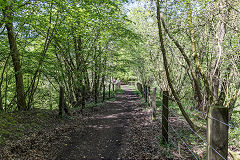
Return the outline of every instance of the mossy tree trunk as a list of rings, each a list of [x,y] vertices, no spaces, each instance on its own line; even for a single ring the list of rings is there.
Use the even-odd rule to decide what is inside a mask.
[[[164,29],[166,33],[167,33],[169,37],[174,43],[177,47],[182,55],[188,66],[194,83],[194,91],[196,95],[199,108],[200,107],[202,107],[202,103],[203,99],[201,92],[201,87],[200,83],[201,84],[199,79],[198,78],[192,63],[191,62],[184,49],[180,44],[172,35],[169,31],[167,27],[163,18],[164,17],[161,17],[161,21]]]
[[[167,56],[165,48],[163,36],[161,22],[161,18],[160,7],[159,0],[156,1],[157,13],[157,17],[159,33],[159,37],[161,50],[163,59],[164,67],[168,83],[168,84],[175,99],[177,104],[178,104],[179,108],[181,111],[184,117],[188,123],[191,127],[191,128],[195,130],[194,124],[193,123],[185,111],[175,90],[172,84],[172,80],[171,80],[169,71],[168,66]]]
[[[20,56],[18,49],[15,35],[14,31],[13,22],[13,9],[12,4],[7,4],[7,1],[5,0],[6,7],[3,9],[3,13],[6,23],[5,22],[7,30],[8,38],[10,49],[10,54],[12,58],[13,65],[15,73],[16,86],[17,98],[17,106],[18,110],[27,110],[26,102],[26,98],[24,88],[23,78],[22,73],[21,67]]]

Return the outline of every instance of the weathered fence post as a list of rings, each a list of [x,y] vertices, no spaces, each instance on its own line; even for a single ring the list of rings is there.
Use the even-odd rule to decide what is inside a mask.
[[[63,117],[62,116],[63,112],[61,111],[63,111],[64,103],[64,90],[63,86],[60,86],[59,99],[59,116]]]
[[[153,88],[152,93],[152,101],[153,115],[154,120],[156,117],[156,88]]]
[[[105,85],[103,83],[103,97],[102,102],[106,101],[105,100]]]
[[[162,109],[162,129],[163,143],[166,144],[168,143],[168,117],[169,113],[168,106],[168,91],[163,91],[163,99],[162,106],[163,104]]]
[[[208,143],[207,150],[207,160],[219,160],[224,158],[227,159],[228,155],[228,128],[229,128],[227,124],[228,124],[228,108],[221,106],[213,106],[209,108],[209,110],[207,122],[207,139]]]
[[[111,90],[111,84],[109,82],[109,99],[111,96],[111,92],[110,94]]]

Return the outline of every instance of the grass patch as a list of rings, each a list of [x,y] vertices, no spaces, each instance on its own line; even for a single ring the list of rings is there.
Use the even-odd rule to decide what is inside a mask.
[[[117,89],[114,91],[114,95],[123,94],[125,91],[122,89]]]

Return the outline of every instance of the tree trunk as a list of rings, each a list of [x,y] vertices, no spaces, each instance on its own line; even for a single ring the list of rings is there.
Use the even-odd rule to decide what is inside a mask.
[[[6,25],[8,36],[9,43],[10,47],[10,53],[12,58],[15,74],[16,83],[17,101],[17,106],[18,110],[27,110],[26,103],[26,99],[24,89],[23,77],[21,71],[21,66],[20,57],[17,46],[16,39],[13,26],[13,13],[12,9],[13,9],[11,6],[7,5],[3,11],[3,15],[4,15],[6,21]]]
[[[97,81],[97,77],[95,77],[94,80],[94,99],[95,105],[97,103],[98,99],[98,92]],[[95,74],[96,74],[96,73],[95,72]]]
[[[147,93],[147,100],[148,98],[147,102],[148,100],[148,106],[151,107],[151,87],[149,85],[147,88],[148,95]]]
[[[190,60],[186,54],[183,47],[182,47],[176,39],[172,36],[167,28],[163,18],[161,18],[162,24],[165,31],[168,35],[171,40],[172,40],[179,50],[187,64],[190,70],[194,83],[194,90],[197,97],[197,101],[200,108],[202,105],[203,98],[202,98],[200,82],[198,78],[197,79],[197,75]]]
[[[96,66],[99,66],[95,64],[94,79],[94,100],[96,104],[98,100],[99,83],[99,74],[97,69],[98,67]],[[97,63],[96,61],[95,63]]]
[[[83,84],[82,89],[82,95],[81,106],[81,110],[82,112],[85,107],[86,96],[86,92],[85,91],[86,88]]]
[[[60,86],[59,97],[59,106],[58,104],[59,110],[59,115],[61,118],[63,113],[62,110],[63,112],[64,102],[64,90],[63,86]]]
[[[3,111],[3,105],[2,100],[1,87],[0,88],[0,112]]]
[[[220,86],[219,79],[221,67],[221,59],[223,52],[223,44],[226,32],[227,14],[228,16],[227,4],[226,0],[220,0],[219,5],[220,14],[219,15],[219,22],[217,28],[217,38],[218,42],[217,49],[217,57],[218,57],[215,63],[215,67],[214,68],[212,81],[213,85],[213,92],[214,100],[216,101],[220,101],[218,100],[219,96],[219,88]]]
[[[76,93],[78,103],[80,103],[81,91],[82,87],[81,89],[82,83],[82,62],[81,58],[82,46],[81,37],[75,37],[75,35],[73,35],[74,39],[73,37],[74,43],[75,53],[76,69],[76,75],[77,79],[75,80],[77,80],[76,85],[77,95]]]
[[[154,120],[156,117],[156,88],[153,88],[152,93],[152,101],[153,115]]]
[[[2,89],[1,91],[2,87],[2,86],[4,78],[4,74],[7,67],[10,56],[10,54],[7,58],[6,62],[5,62],[1,76],[0,87],[0,111],[3,111],[3,107],[2,96]]]
[[[90,93],[90,82],[87,69],[85,68],[87,68],[85,65],[84,70],[84,76],[85,88],[86,92],[85,90],[86,96],[87,97],[89,97]]]
[[[187,8],[187,12],[188,20],[189,30],[191,38],[192,50],[193,54],[193,58],[195,62],[197,70],[201,73],[200,74],[202,77],[207,93],[208,100],[210,100],[210,104],[213,100],[213,97],[212,92],[210,88],[210,85],[206,76],[203,71],[203,69],[200,63],[198,53],[197,55],[196,43],[194,30],[192,22],[192,13],[191,4],[191,0],[188,0],[186,4]]]
[[[186,113],[175,90],[174,90],[170,76],[168,68],[168,64],[167,60],[165,47],[164,44],[163,36],[162,32],[161,19],[160,11],[159,0],[156,1],[157,13],[158,26],[159,32],[159,39],[160,41],[162,54],[164,66],[169,87],[170,87],[172,93],[175,99],[177,104],[178,104],[179,108],[181,111],[184,117],[188,123],[191,127],[191,128],[195,130],[194,124],[193,123]]]

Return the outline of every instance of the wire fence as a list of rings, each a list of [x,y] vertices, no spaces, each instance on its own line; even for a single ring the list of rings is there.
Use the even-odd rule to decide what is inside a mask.
[[[218,154],[222,159],[226,160],[218,151],[207,142],[207,140],[204,140],[207,138],[202,138],[204,137],[200,136],[200,134],[195,131],[185,122],[183,123],[187,125],[185,126],[189,126],[187,127],[198,137],[208,146]],[[180,117],[175,114],[173,115],[179,120],[181,120]],[[169,122],[164,115],[162,115],[165,119],[166,120]],[[192,151],[190,151],[194,156],[195,158],[195,153],[194,155]],[[163,106],[164,108],[164,105]],[[172,129],[172,126],[171,127]],[[185,143],[186,145],[186,142]]]
[[[192,128],[190,126],[185,119],[181,119],[179,114],[174,111],[175,110],[169,109],[169,107],[164,105],[164,103],[162,103],[162,107],[168,110],[168,112],[179,120],[179,121],[182,120],[184,125],[188,127],[191,132],[198,138],[209,148],[213,151],[220,157],[224,160],[228,159],[218,151],[217,147],[213,147],[210,143],[209,145],[207,138],[203,136]],[[191,154],[194,159],[200,159],[197,157],[199,157],[197,153],[196,153],[190,148],[193,148],[189,145],[188,144],[184,138],[185,137],[181,137],[179,133],[170,120],[162,114],[163,118],[163,120],[167,121],[168,125],[168,126],[173,132],[180,140],[186,147]],[[230,128],[233,128],[233,126],[229,125],[229,124],[218,119],[216,117],[210,116],[207,114],[203,112],[196,109],[194,109],[196,112],[201,114],[205,116],[205,118],[199,115],[194,115],[202,119],[207,121],[207,118],[211,119],[220,123]],[[174,102],[181,102],[176,100],[168,95],[164,94],[163,93],[163,98],[166,97]],[[169,136],[169,134],[171,132],[167,132],[167,129],[162,125],[164,130],[166,131]],[[175,143],[173,142],[171,141],[171,143]],[[176,143],[174,146],[176,147]],[[187,107],[189,107],[188,105]]]
[[[182,142],[187,148],[192,155],[194,156],[194,158],[198,160],[198,159],[195,153],[191,150],[189,145],[187,145],[187,144],[180,135],[180,134],[177,133],[177,132],[171,124],[170,126],[175,134]],[[169,120],[163,115],[162,115],[165,120],[170,124]],[[165,127],[163,125],[164,130],[166,131],[169,136],[170,136],[169,133],[170,132],[167,132]],[[175,146],[176,148],[176,145]]]

